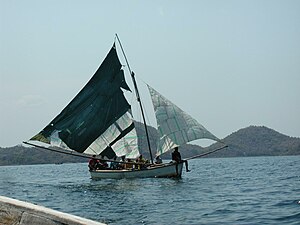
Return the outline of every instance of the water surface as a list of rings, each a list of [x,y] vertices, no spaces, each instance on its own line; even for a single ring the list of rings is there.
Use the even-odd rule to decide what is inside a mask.
[[[290,157],[261,157],[245,158],[199,159],[190,161],[191,173],[183,173],[183,179],[154,179],[150,178],[144,179],[99,180],[95,181],[91,180],[86,164],[37,165],[25,166],[10,166],[0,167],[0,195],[27,201],[61,211],[110,224],[258,224],[300,224],[300,157],[295,155]]]

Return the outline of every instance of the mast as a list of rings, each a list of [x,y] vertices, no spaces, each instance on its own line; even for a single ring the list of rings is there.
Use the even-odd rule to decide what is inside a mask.
[[[145,131],[148,145],[151,162],[153,165],[153,158],[151,149],[150,142],[147,125],[141,100],[139,92],[137,85],[137,83],[135,79],[135,75],[133,71],[132,72],[128,62],[127,58],[124,51],[120,40],[117,34],[116,33],[116,37],[119,43],[123,54],[127,65],[128,67],[129,72],[131,75],[132,80],[134,85],[137,101],[139,102],[140,109],[142,114],[142,118],[144,123]]]

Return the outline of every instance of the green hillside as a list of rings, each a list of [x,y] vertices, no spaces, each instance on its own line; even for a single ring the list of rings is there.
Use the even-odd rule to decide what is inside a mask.
[[[215,153],[210,156],[217,157],[232,157],[255,156],[277,156],[296,155],[300,155],[300,138],[290,137],[286,135],[280,133],[264,126],[252,126],[238,130],[222,140],[229,146],[226,150]],[[216,144],[210,147],[215,147],[218,145]]]

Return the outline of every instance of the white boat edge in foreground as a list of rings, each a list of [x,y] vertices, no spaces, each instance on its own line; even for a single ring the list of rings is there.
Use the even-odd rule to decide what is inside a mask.
[[[0,196],[0,224],[14,224],[31,225],[35,225],[39,224],[48,225],[62,224],[69,225],[105,225],[105,224],[95,221],[66,213],[55,210],[23,201],[3,196]]]
[[[134,178],[172,178],[170,177],[180,178],[182,173],[183,163],[183,162],[179,163],[166,163],[153,166],[150,166],[145,169],[139,170],[108,170],[110,169],[104,170],[96,170],[90,171],[91,177],[91,179],[113,179]]]

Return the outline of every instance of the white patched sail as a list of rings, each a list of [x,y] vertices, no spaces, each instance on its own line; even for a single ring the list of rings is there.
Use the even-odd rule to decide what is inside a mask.
[[[203,126],[190,116],[170,101],[163,96],[158,92],[148,85],[148,87],[151,97],[156,117],[159,135],[159,141],[158,146],[157,155],[160,155],[168,151],[173,148],[197,139],[209,139],[219,141],[219,139],[211,133]]]
[[[83,153],[90,154],[94,154],[99,155],[110,145],[112,149],[118,157],[124,156],[124,155],[128,158],[137,158],[140,154],[138,148],[138,143],[137,138],[136,129],[134,128],[128,133],[115,142],[116,137],[119,137],[124,131],[124,130],[128,129],[133,126],[133,122],[130,116],[130,112],[127,112],[110,126],[107,130],[94,141]]]
[[[138,147],[138,140],[137,136],[136,129],[133,129],[124,137],[113,145],[113,147],[112,147],[117,156],[120,157],[125,155],[127,159],[128,158],[131,159],[135,159],[140,156],[140,153]]]

